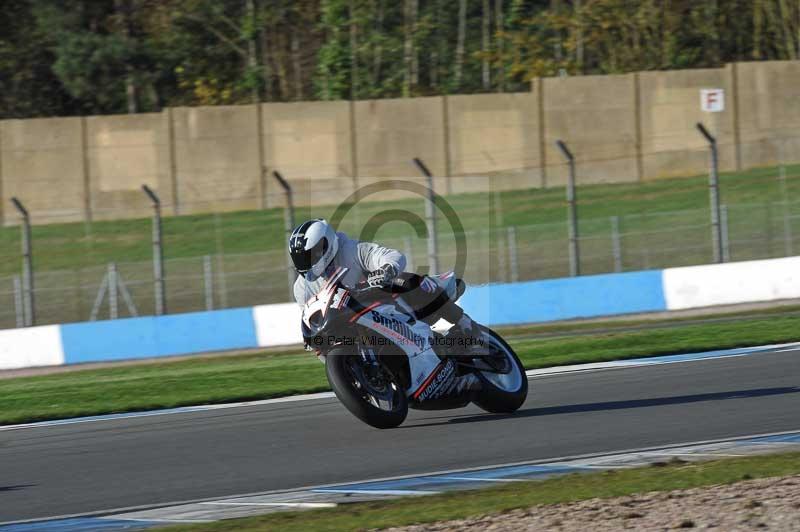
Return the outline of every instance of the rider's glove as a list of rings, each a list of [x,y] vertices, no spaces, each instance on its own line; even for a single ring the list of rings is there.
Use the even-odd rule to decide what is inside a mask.
[[[391,283],[397,275],[397,270],[393,265],[387,264],[376,270],[369,273],[367,277],[367,285],[372,288],[379,287],[385,287],[391,284]]]
[[[319,358],[320,353],[321,355],[321,350],[317,347],[315,347],[305,342],[304,343],[304,350],[308,352],[312,352],[316,354]]]

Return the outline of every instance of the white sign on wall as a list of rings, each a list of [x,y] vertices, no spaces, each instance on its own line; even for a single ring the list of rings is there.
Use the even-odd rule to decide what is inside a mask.
[[[724,89],[700,89],[701,105],[701,109],[705,112],[720,112],[724,111],[725,104],[724,93]]]

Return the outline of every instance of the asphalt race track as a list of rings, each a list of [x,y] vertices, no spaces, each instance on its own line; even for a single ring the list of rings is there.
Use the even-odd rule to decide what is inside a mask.
[[[94,512],[122,508],[412,474],[738,436],[800,429],[800,348],[789,351],[681,363],[542,376],[531,379],[529,400],[514,417],[486,415],[476,408],[434,412],[412,411],[405,425],[392,431],[378,431],[358,422],[334,399],[281,403],[0,431],[0,522]]]

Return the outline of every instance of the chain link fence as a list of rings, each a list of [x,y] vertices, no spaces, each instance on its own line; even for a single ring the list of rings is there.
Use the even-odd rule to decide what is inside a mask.
[[[156,280],[154,273],[151,211],[144,209],[140,219],[115,220],[112,209],[93,222],[69,222],[71,213],[32,212],[33,295],[37,325],[156,314]],[[624,183],[595,182],[591,170],[598,161],[582,160],[580,150],[574,149],[576,160],[578,246],[580,250],[580,274],[585,275],[713,263],[714,253],[707,176]],[[283,208],[229,212],[224,205],[215,213],[163,218],[164,289],[167,313],[201,311],[289,301]],[[467,246],[464,276],[468,283],[514,282],[570,276],[569,221],[564,181],[545,188],[532,187],[518,170],[512,175],[436,178],[436,191],[453,190],[445,198],[463,223]],[[788,256],[800,253],[800,165],[791,163],[800,159],[789,147],[800,145],[796,138],[774,141],[775,166],[720,174],[722,255],[727,262]],[[20,226],[0,228],[0,328],[20,327],[24,324],[25,287],[23,282]],[[425,219],[425,200],[417,196],[392,194],[357,204],[341,228],[356,238],[366,221],[401,208]],[[381,227],[374,239],[406,253],[411,271],[425,271],[429,263],[427,242],[408,223],[392,222]],[[438,260],[441,269],[453,268],[458,251],[451,226],[440,221]],[[337,205],[317,206],[304,203],[302,194],[296,194],[296,221],[318,216],[329,217]],[[564,164],[547,167],[551,177],[564,170]],[[761,141],[750,150],[773,145]],[[281,204],[285,198],[278,194],[272,204]],[[722,144],[719,151],[725,155],[731,148]],[[700,148],[690,153],[701,156],[706,152]],[[408,178],[424,186],[421,177]]]
[[[713,254],[710,223],[695,222],[708,214],[707,210],[691,210],[580,220],[581,271],[586,275],[712,263]],[[286,254],[282,249],[253,253],[215,253],[189,258],[172,258],[165,261],[166,302],[169,313],[200,311],[288,301]],[[71,270],[39,271],[35,273],[35,298],[37,309],[37,324],[59,323],[155,314],[155,292],[152,261],[128,261]],[[567,223],[516,225],[465,232],[468,248],[465,277],[469,283],[513,282],[569,276]],[[790,256],[800,249],[800,203],[723,206],[728,214],[724,229],[724,249],[727,260],[746,260]],[[21,327],[23,296],[20,275],[0,277],[0,327]],[[425,269],[428,263],[426,242],[414,236],[382,238],[386,245],[400,249],[408,256],[409,270]],[[454,245],[443,245],[439,250],[440,264],[452,264],[455,252]],[[562,238],[550,238],[560,232]]]

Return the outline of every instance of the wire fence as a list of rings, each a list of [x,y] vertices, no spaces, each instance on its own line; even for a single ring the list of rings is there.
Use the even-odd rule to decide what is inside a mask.
[[[632,271],[710,263],[713,259],[711,224],[693,222],[709,213],[705,210],[690,210],[581,220],[581,271],[586,274]],[[215,253],[189,258],[172,258],[165,261],[166,304],[169,313],[200,311],[288,301],[286,254],[282,249],[255,253]],[[67,270],[39,271],[35,273],[35,298],[38,324],[58,323],[150,315],[155,313],[155,286],[151,261],[131,261]],[[560,223],[506,226],[466,232],[468,251],[464,276],[468,283],[514,282],[570,276],[566,222]],[[799,202],[787,204],[758,204],[726,206],[724,250],[727,260],[746,260],[790,256],[800,249],[800,206]],[[20,275],[0,277],[0,327],[22,326],[23,295]],[[428,263],[426,242],[411,235],[382,239],[386,245],[398,248],[407,255],[410,270],[425,269]],[[443,244],[439,251],[440,263],[452,264],[456,252],[454,244]],[[548,237],[560,233],[562,238]]]
[[[32,211],[32,295],[37,325],[156,314],[157,283],[153,262],[153,221],[144,207],[141,218],[115,220],[111,209],[102,221],[68,222],[65,213]],[[541,167],[507,174],[437,178],[433,187],[438,191],[452,190],[444,199],[459,217],[468,249],[459,251],[453,229],[440,211],[438,261],[441,269],[452,268],[460,252],[466,257],[464,277],[468,283],[514,282],[570,276],[571,272],[568,205],[564,179],[556,179],[567,167],[551,164],[548,188],[533,186],[520,175],[540,173]],[[715,261],[708,176],[611,183],[596,179],[596,160],[583,159],[576,148],[577,237],[582,275],[704,264]],[[201,311],[289,301],[283,208],[232,212],[225,208],[213,213],[163,218],[164,293],[166,313]],[[726,262],[800,255],[800,157],[786,147],[800,144],[794,138],[781,141],[774,166],[720,173],[722,256]],[[24,326],[26,291],[22,267],[22,232],[19,226],[0,227],[0,328]],[[379,199],[359,202],[342,224],[342,229],[357,238],[366,221],[400,210],[425,219],[425,198],[392,190]],[[423,271],[429,265],[428,244],[410,224],[395,220],[380,227],[374,238],[407,254],[410,270]],[[330,205],[306,205],[297,193],[296,219],[332,215],[342,191],[331,190]],[[417,175],[407,180],[424,186],[425,181]],[[721,155],[728,157],[729,146],[719,146]],[[763,149],[764,140],[756,145],[746,149]],[[621,165],[628,160],[605,160]],[[698,157],[708,152],[697,148]]]

